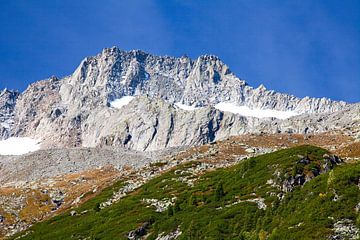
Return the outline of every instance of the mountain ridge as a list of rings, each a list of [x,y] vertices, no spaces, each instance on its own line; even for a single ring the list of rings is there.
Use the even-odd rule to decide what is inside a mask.
[[[203,55],[194,60],[184,56],[179,58],[166,56],[155,56],[139,50],[123,51],[116,47],[106,48],[95,56],[85,58],[71,75],[60,79],[53,77],[33,83],[21,94],[17,97],[10,120],[14,122],[6,134],[0,135],[2,139],[10,137],[30,137],[43,140],[43,147],[72,147],[76,146],[91,147],[107,145],[118,145],[137,150],[158,150],[169,147],[201,144],[226,138],[233,135],[248,133],[275,132],[292,132],[297,133],[316,132],[335,128],[317,120],[316,114],[331,114],[349,109],[356,114],[358,107],[354,104],[349,104],[342,101],[333,101],[327,98],[300,98],[266,89],[262,84],[255,89],[233,74],[227,65],[214,55]],[[245,106],[250,109],[282,111],[291,111],[298,115],[289,119],[279,120],[275,118],[255,118],[232,113],[215,107],[220,103],[231,103],[237,106]],[[135,101],[123,109],[113,109],[110,102],[125,96],[135,96]],[[339,113],[340,124],[347,125],[359,120],[346,119]],[[195,111],[187,111],[177,108],[176,104],[193,107]],[[303,120],[302,114],[306,114],[310,120]],[[292,124],[296,127],[288,129]]]

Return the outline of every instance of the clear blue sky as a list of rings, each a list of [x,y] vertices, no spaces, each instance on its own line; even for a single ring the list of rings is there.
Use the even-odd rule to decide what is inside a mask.
[[[333,99],[354,102],[360,101],[360,0],[267,0],[178,0],[40,0],[0,0],[0,88],[10,88],[24,90],[29,83],[55,75],[60,77],[71,74],[84,57],[96,54],[106,47],[117,46],[124,50],[139,49],[155,54],[179,56],[186,54],[194,58],[203,54],[216,54],[241,78],[246,80],[250,85],[257,86],[262,83],[269,89],[291,93],[301,97],[309,95],[319,97],[327,96]]]

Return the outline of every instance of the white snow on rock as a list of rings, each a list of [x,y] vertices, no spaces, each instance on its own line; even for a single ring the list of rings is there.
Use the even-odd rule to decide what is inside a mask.
[[[215,105],[215,108],[221,111],[235,113],[233,114],[238,114],[243,116],[261,118],[269,118],[267,117],[282,119],[286,119],[300,114],[294,111],[281,111],[269,109],[252,109],[246,106],[238,106],[233,103],[229,103],[223,102]]]
[[[179,102],[177,103],[173,104],[177,107],[186,111],[193,111],[197,109],[199,109],[193,106],[186,105]]]
[[[110,105],[111,107],[119,109],[126,105],[130,103],[134,98],[133,96],[125,96],[119,99],[115,99],[114,101],[110,102]]]
[[[2,122],[1,124],[0,122],[0,126],[4,127],[5,128],[10,128],[10,125],[8,123],[4,122]]]
[[[20,155],[39,150],[40,148],[40,141],[32,139],[33,138],[23,137],[13,137],[8,139],[0,141],[0,155]]]

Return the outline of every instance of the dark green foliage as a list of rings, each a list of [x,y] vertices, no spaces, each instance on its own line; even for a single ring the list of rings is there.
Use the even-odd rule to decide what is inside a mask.
[[[359,180],[360,174],[360,163],[344,164],[335,168],[331,171],[316,177],[302,186],[295,187],[293,191],[285,194],[284,198],[280,201],[276,195],[280,193],[279,188],[266,183],[270,179],[275,179],[279,184],[290,176],[306,172],[319,167],[325,150],[310,146],[302,146],[294,148],[283,150],[245,160],[233,167],[225,169],[219,169],[201,176],[193,188],[186,184],[175,179],[181,176],[172,171],[150,181],[142,187],[137,192],[126,197],[109,207],[100,210],[97,205],[110,197],[114,191],[121,187],[122,183],[118,183],[84,204],[75,211],[80,212],[87,210],[86,214],[71,216],[68,212],[41,223],[35,224],[22,239],[126,239],[127,234],[145,223],[149,223],[146,230],[149,234],[148,239],[154,239],[162,232],[168,233],[175,230],[180,226],[182,233],[179,239],[277,239],[327,239],[332,232],[331,228],[336,221],[345,218],[352,220],[360,228],[360,214],[353,209],[360,200]],[[148,198],[163,199],[177,197],[175,204],[162,213],[155,212],[154,208],[149,207],[141,200]],[[260,210],[255,202],[247,201],[255,198],[263,198],[267,208]],[[311,164],[299,164],[299,155],[307,156]],[[195,162],[177,168],[184,169],[192,166]],[[333,201],[335,193],[340,197],[338,201]],[[280,173],[278,180],[275,173]]]
[[[101,210],[100,207],[100,203],[96,203],[94,209],[96,212],[100,211]]]
[[[190,207],[198,205],[197,204],[197,200],[195,195],[191,194],[189,197],[189,199],[188,203]]]
[[[215,193],[215,201],[220,201],[223,197],[225,195],[223,187],[223,184],[221,182],[217,185]]]
[[[179,202],[177,200],[174,205],[174,212],[176,213],[181,211]]]
[[[196,223],[195,224],[193,220],[192,220],[189,225],[186,232],[186,238],[190,240],[191,239],[199,239],[199,235]]]
[[[170,205],[167,210],[167,215],[170,217],[174,215],[174,211],[172,206]]]

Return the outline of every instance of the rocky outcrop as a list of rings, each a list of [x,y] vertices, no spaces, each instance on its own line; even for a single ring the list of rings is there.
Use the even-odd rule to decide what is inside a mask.
[[[358,228],[351,220],[347,219],[343,219],[339,221],[338,220],[335,224],[334,222],[334,229],[333,227],[334,234],[328,239],[335,240],[346,240],[344,239],[354,240],[359,239],[360,235],[360,231]]]
[[[167,234],[166,234],[163,232],[159,234],[155,240],[173,240],[179,238],[182,233],[181,228],[180,230],[180,226],[178,226],[176,230]]]
[[[289,192],[293,190],[297,186],[301,186],[308,182],[315,177],[319,175],[327,172],[334,168],[337,165],[341,164],[343,162],[338,156],[325,154],[322,161],[317,164],[312,160],[305,156],[305,157],[301,156],[301,157],[295,166],[294,172],[293,172],[292,176],[287,177],[281,184],[281,190],[284,192]],[[313,164],[310,169],[309,167],[311,163]]]
[[[14,112],[16,101],[19,95],[19,92],[6,89],[2,90],[4,91],[0,91],[0,140],[5,139],[9,137],[14,124]]]
[[[146,239],[141,237],[145,237],[143,236],[147,234],[147,228],[149,228],[150,224],[149,222],[146,222],[144,223],[136,229],[128,233],[127,239],[128,238],[129,240]]]

